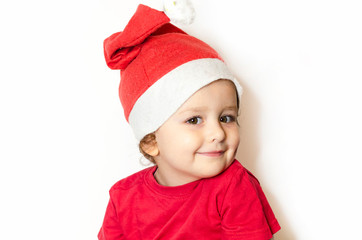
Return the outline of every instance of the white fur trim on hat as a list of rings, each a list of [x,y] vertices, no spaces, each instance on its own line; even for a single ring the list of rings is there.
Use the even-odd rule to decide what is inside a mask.
[[[195,17],[195,11],[190,1],[188,0],[164,0],[164,10],[165,14],[169,17],[172,22],[178,24],[183,24],[187,25],[192,23]]]
[[[152,85],[147,90],[136,102],[129,116],[129,122],[134,132],[136,139],[139,141],[146,135],[157,130],[183,103],[197,91],[208,84],[219,79],[230,79],[235,85],[240,97],[242,93],[242,87],[229,71],[224,62],[215,58],[204,58],[190,61],[174,69],[165,75]]]

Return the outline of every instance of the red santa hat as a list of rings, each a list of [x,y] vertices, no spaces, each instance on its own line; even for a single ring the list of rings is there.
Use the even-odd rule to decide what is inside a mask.
[[[153,9],[143,5],[139,5],[135,13],[123,31],[113,34],[104,41],[104,52],[107,65],[112,69],[121,69],[121,80],[119,88],[119,94],[126,118],[133,130],[137,140],[141,140],[146,135],[157,130],[190,96],[201,88],[219,79],[229,79],[235,84],[238,94],[242,94],[242,88],[230,72],[217,52],[208,45],[200,40],[187,34],[183,31],[170,23],[170,19],[164,12]]]

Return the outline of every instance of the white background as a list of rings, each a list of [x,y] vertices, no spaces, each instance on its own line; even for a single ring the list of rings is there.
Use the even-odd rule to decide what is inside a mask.
[[[362,71],[361,2],[348,0],[258,1],[231,0],[227,1],[205,0],[193,0],[197,16],[194,24],[183,28],[189,33],[207,42],[219,52],[246,90],[242,100],[241,128],[242,138],[238,159],[258,177],[282,227],[275,239],[283,240],[362,239],[360,230],[362,209],[361,205],[362,119],[361,105]],[[21,1],[3,1],[0,5],[0,67],[0,219],[1,239],[74,240],[95,239],[102,222],[108,198],[108,189],[118,180],[142,168],[136,142],[124,118],[118,96],[119,72],[109,70],[104,63],[102,41],[111,34],[122,30],[137,7],[139,1],[119,0]],[[161,9],[161,1],[142,1],[155,8]]]

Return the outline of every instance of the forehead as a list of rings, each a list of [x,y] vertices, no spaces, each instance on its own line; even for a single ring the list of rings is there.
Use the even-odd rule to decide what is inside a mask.
[[[179,110],[182,111],[189,108],[202,107],[220,106],[237,107],[237,95],[236,88],[233,82],[226,80],[217,80],[205,86],[196,92],[181,106]]]

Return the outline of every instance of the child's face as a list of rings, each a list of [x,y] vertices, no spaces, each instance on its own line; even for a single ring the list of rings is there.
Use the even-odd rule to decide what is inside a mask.
[[[175,186],[185,184],[199,179],[212,177],[220,173],[228,167],[232,162],[235,156],[239,142],[239,134],[237,120],[238,113],[236,92],[233,82],[226,80],[218,80],[204,87],[195,93],[156,131],[156,146],[158,154],[154,157],[158,167],[155,176],[158,182],[163,185],[170,186]]]

